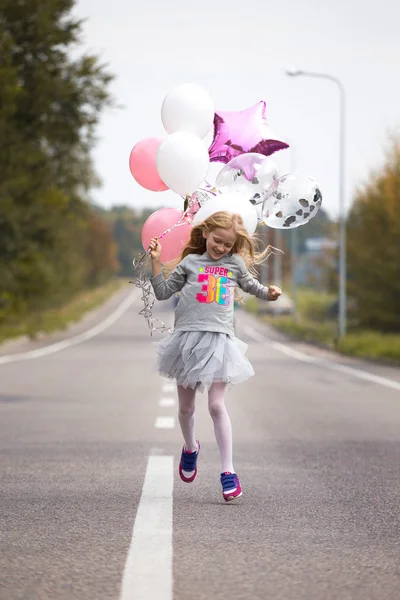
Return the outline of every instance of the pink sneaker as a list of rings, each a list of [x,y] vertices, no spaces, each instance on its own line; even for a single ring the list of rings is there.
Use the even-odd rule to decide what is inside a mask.
[[[182,449],[181,460],[179,466],[179,473],[180,477],[184,482],[188,483],[192,482],[196,478],[197,472],[197,460],[200,450],[200,442],[196,439],[198,446],[198,450],[194,452],[188,452],[184,446]],[[186,473],[193,473],[189,477],[184,474]]]
[[[229,472],[225,472],[220,475],[220,479],[222,487],[223,497],[226,502],[229,502],[238,498],[242,495],[242,489],[239,480],[238,476],[234,473]]]

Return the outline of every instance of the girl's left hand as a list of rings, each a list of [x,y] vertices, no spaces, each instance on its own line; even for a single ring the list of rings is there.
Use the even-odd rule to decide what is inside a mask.
[[[269,301],[274,301],[278,299],[281,294],[282,293],[280,288],[276,286],[273,285],[268,287],[268,293],[267,297]]]

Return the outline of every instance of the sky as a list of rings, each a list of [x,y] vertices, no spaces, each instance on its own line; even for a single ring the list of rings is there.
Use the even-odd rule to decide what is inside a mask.
[[[138,185],[130,174],[128,162],[131,149],[140,139],[166,134],[161,121],[161,106],[165,96],[175,86],[182,83],[195,83],[206,89],[213,99],[216,110],[240,111],[265,99],[268,124],[272,131],[289,142],[291,148],[271,155],[282,174],[295,170],[306,173],[317,179],[323,194],[323,206],[332,218],[338,217],[339,197],[339,92],[331,81],[302,77],[287,77],[285,71],[292,68],[329,74],[341,79],[346,95],[345,205],[349,207],[355,192],[383,165],[390,135],[400,132],[400,37],[399,33],[400,7],[398,0],[304,0],[300,3],[293,0],[190,0],[154,0],[150,2],[134,0],[78,0],[73,14],[86,20],[83,27],[82,48],[98,55],[116,76],[110,90],[121,108],[106,110],[97,129],[98,142],[93,153],[95,167],[103,182],[102,188],[92,191],[92,200],[104,207],[124,204],[136,209],[166,206],[182,207],[182,198],[173,192],[151,192]],[[213,177],[223,165],[217,164],[210,173]]]

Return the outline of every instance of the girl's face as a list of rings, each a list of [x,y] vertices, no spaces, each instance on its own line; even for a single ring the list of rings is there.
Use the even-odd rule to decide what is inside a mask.
[[[218,228],[208,233],[203,232],[203,236],[206,240],[206,248],[207,252],[212,259],[215,260],[222,258],[230,253],[235,245],[237,236],[233,229],[226,229]]]

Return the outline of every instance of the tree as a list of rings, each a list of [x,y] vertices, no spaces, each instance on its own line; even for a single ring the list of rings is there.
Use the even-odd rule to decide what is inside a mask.
[[[349,216],[347,230],[348,246],[349,292],[357,300],[359,324],[362,326],[383,331],[400,331],[400,188],[400,144],[393,141],[386,158],[386,163],[381,173],[372,176],[369,182],[357,194]]]
[[[86,54],[72,59],[72,51],[77,49],[82,23],[71,17],[74,0],[0,0],[0,140],[0,283],[0,318],[45,306],[68,296],[85,285],[92,276],[93,266],[85,237],[90,229],[90,210],[86,200],[87,190],[98,182],[91,164],[90,152],[95,140],[94,133],[101,111],[113,102],[107,89],[112,77],[95,56]]]
[[[308,238],[319,237],[331,237],[333,232],[333,224],[325,210],[321,208],[316,216],[305,225],[297,228],[297,239],[298,251],[301,255],[305,250],[305,243]],[[293,230],[282,230],[282,236],[287,248],[290,248],[291,242],[291,238],[293,234]]]
[[[141,240],[141,234],[144,223],[147,219],[154,211],[154,209],[145,209],[141,211],[136,211],[123,205],[113,207],[108,211],[102,211],[103,217],[108,219],[111,225],[115,242],[117,246],[118,260],[120,264],[120,274],[126,276],[133,276],[133,271],[132,261],[135,255],[143,251]]]
[[[108,280],[110,276],[120,271],[120,265],[117,256],[117,247],[113,237],[112,230],[109,224],[103,219],[93,212],[90,216],[88,233],[86,237],[87,243],[87,254],[89,261],[90,268],[88,282],[92,285],[98,285]]]

